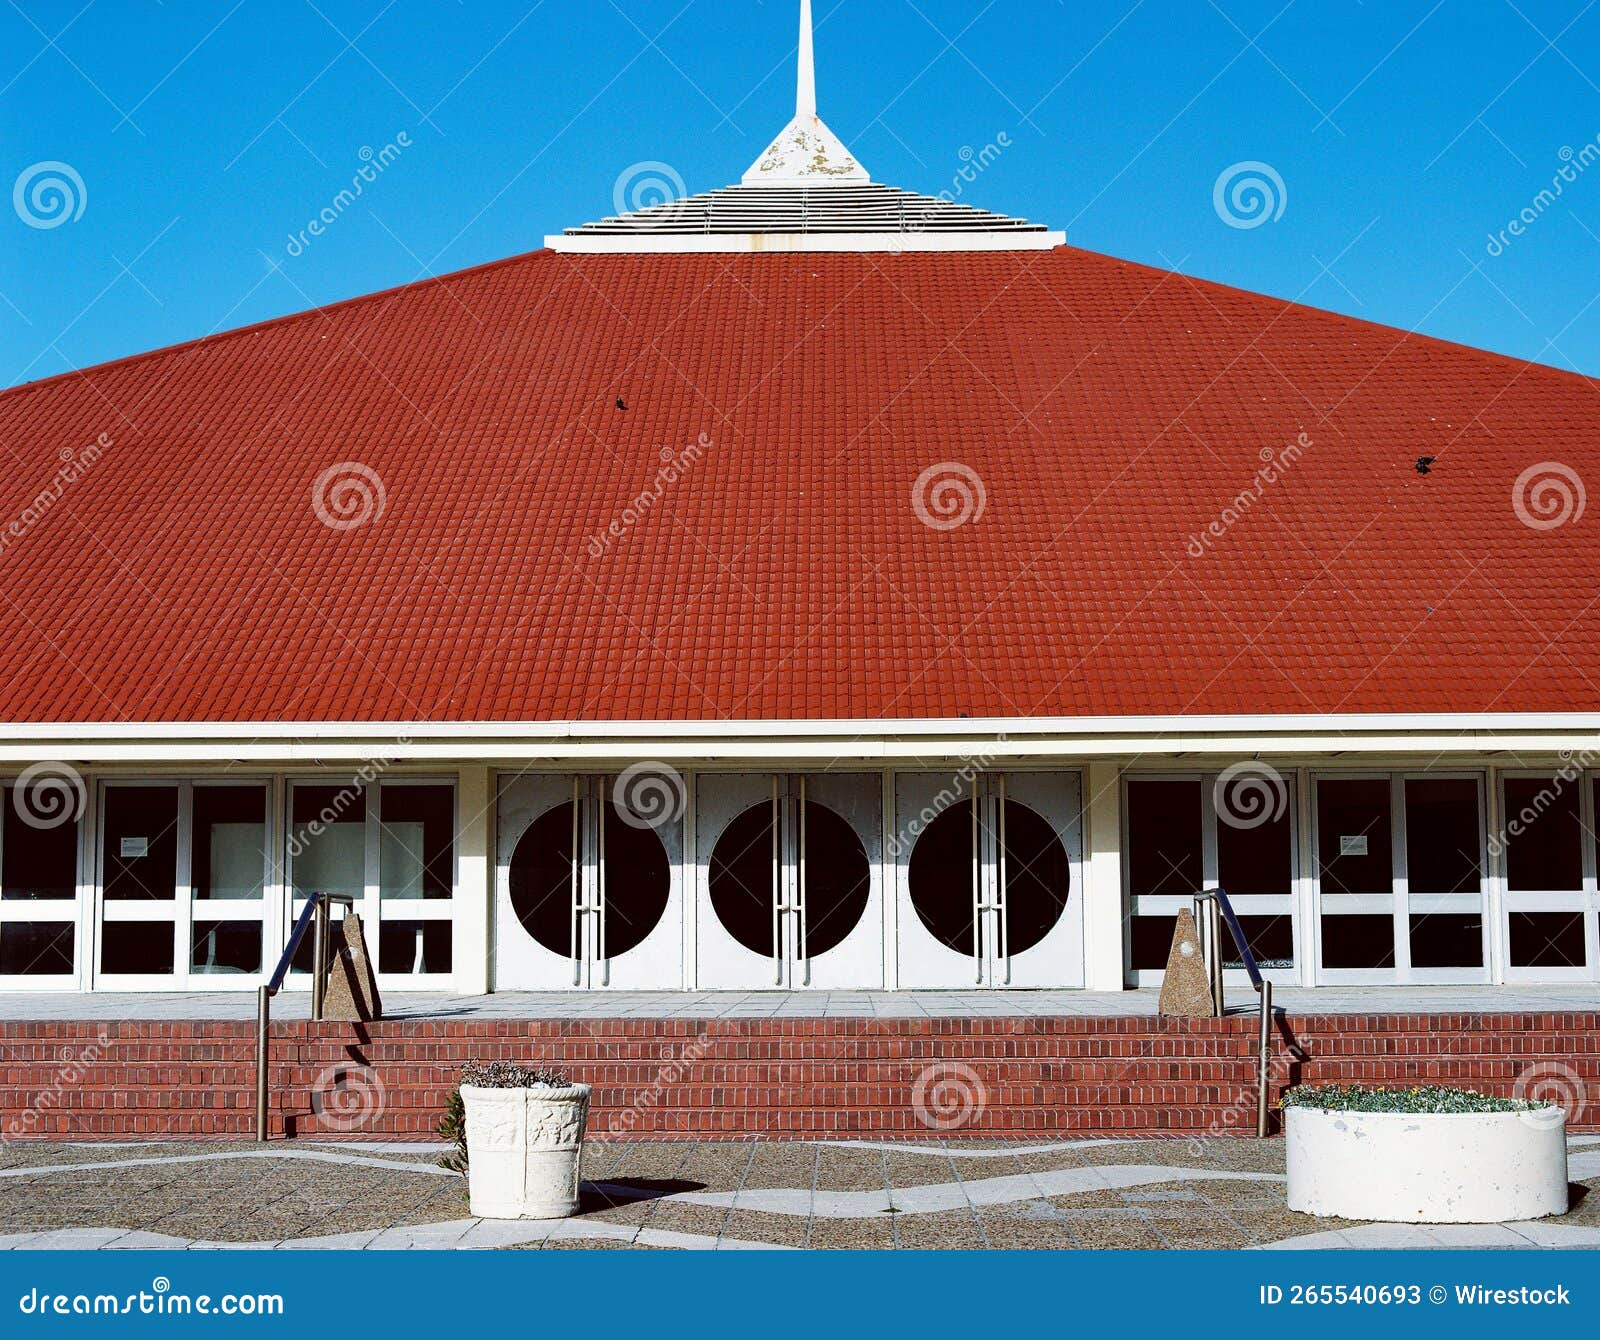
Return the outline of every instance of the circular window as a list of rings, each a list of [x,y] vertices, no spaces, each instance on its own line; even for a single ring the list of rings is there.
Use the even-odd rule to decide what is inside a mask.
[[[911,900],[921,923],[933,937],[960,955],[975,953],[973,915],[973,832],[972,801],[965,801],[945,811],[923,832],[912,852],[907,873]],[[1005,805],[1006,893],[1006,930],[1010,954],[1015,956],[1039,944],[1059,921],[1070,891],[1070,864],[1063,846],[1050,824],[1029,807],[1010,800]]]
[[[708,875],[711,903],[720,923],[740,945],[763,957],[773,956],[773,842],[772,805],[763,802],[744,811],[731,822],[713,848]],[[870,869],[862,842],[846,820],[821,804],[806,804],[806,858],[807,954],[814,959],[840,945],[858,924],[867,907],[870,891]]]
[[[569,801],[548,811],[532,824],[514,849],[510,869],[510,897],[515,915],[535,941],[555,954],[572,956],[573,806]],[[608,822],[605,829],[606,905],[606,950],[610,958],[619,958],[643,942],[660,921],[670,896],[670,870],[666,851],[655,831]]]

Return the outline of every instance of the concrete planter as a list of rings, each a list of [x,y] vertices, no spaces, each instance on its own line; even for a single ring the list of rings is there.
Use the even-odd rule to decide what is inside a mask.
[[[582,1084],[565,1087],[489,1088],[463,1086],[469,1165],[470,1209],[474,1216],[499,1219],[549,1219],[569,1217],[577,1211],[582,1149],[591,1089]]]
[[[1425,1114],[1346,1111],[1290,1106],[1285,1109],[1289,1209],[1312,1215],[1407,1223],[1501,1223],[1564,1214],[1568,1208],[1566,1117],[1559,1107],[1520,1112]]]

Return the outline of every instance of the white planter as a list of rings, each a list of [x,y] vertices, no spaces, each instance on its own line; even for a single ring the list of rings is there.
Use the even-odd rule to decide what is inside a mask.
[[[1323,1110],[1289,1105],[1285,1110],[1289,1209],[1303,1213],[1359,1220],[1418,1223],[1501,1223],[1565,1214],[1568,1208],[1566,1116],[1559,1108],[1476,1114],[1409,1114]]]
[[[548,1219],[568,1217],[577,1211],[582,1149],[591,1088],[580,1084],[561,1088],[551,1087],[498,1089],[463,1086],[469,1165],[470,1210],[474,1216],[498,1219]]]

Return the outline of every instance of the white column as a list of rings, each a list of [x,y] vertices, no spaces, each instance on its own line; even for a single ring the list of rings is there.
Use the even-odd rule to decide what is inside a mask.
[[[460,768],[458,778],[458,885],[454,896],[453,973],[455,992],[468,995],[485,994],[491,989],[492,924],[494,903],[494,790],[491,770],[486,766],[473,765]]]
[[[1125,988],[1124,914],[1120,768],[1116,763],[1091,763],[1087,776],[1086,817],[1087,839],[1085,905],[1085,985],[1090,990],[1119,991]]]

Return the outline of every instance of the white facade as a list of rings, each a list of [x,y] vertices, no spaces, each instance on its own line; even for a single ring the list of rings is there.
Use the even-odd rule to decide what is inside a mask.
[[[899,736],[869,737],[867,723],[584,728],[585,738],[515,739],[511,728],[475,728],[478,757],[462,763],[463,741],[449,728],[411,738],[359,726],[329,727],[201,743],[188,728],[78,730],[48,747],[77,761],[41,763],[41,739],[4,741],[5,822],[0,841],[0,990],[228,990],[252,988],[274,964],[308,890],[344,893],[363,914],[385,988],[479,993],[487,990],[1117,988],[1158,983],[1174,914],[1202,889],[1227,888],[1268,975],[1289,985],[1575,982],[1600,980],[1596,829],[1600,755],[1592,722],[1506,720],[1444,750],[1444,722],[1307,724],[1200,722],[1128,750],[1127,737],[1147,723],[902,723]],[[1243,749],[1310,730],[1336,734],[1344,749]],[[1072,753],[1052,753],[1042,742],[1072,730]]]

